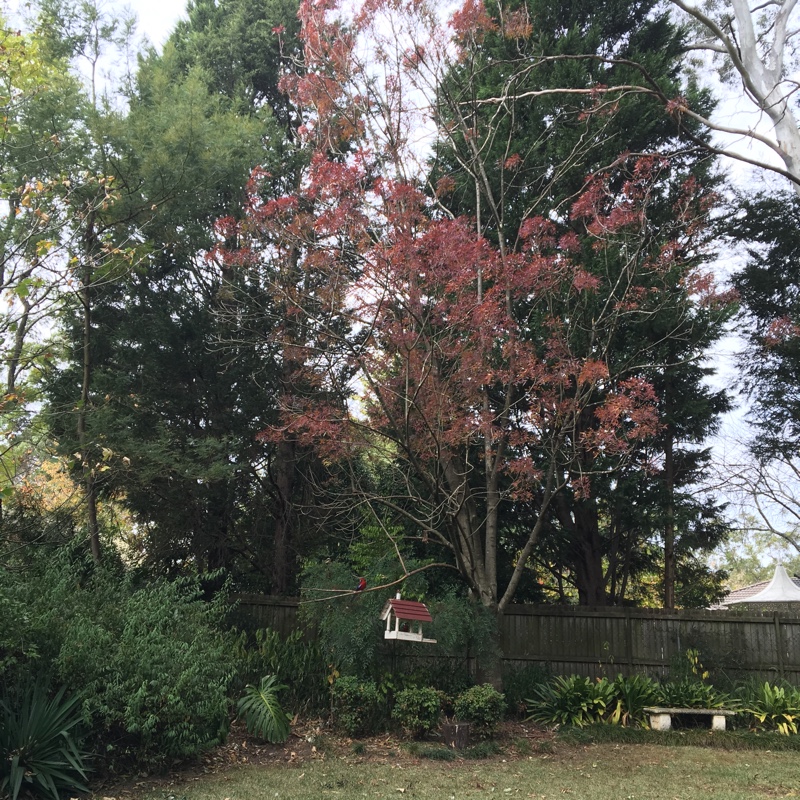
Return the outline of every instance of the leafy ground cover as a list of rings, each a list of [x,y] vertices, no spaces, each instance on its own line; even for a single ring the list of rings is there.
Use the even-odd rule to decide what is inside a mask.
[[[715,747],[681,746],[647,743],[600,741],[583,731],[578,738],[563,737],[518,723],[504,726],[497,751],[484,758],[458,758],[448,761],[435,760],[420,746],[409,747],[392,735],[355,741],[333,737],[312,724],[296,732],[285,746],[254,745],[242,731],[235,731],[229,742],[189,770],[183,770],[157,780],[144,777],[126,786],[105,786],[95,797],[134,800],[336,800],[411,798],[418,800],[505,797],[584,800],[747,800],[800,797],[800,763],[795,752],[776,752],[768,749],[732,751]],[[693,734],[699,744],[712,736],[699,730]]]

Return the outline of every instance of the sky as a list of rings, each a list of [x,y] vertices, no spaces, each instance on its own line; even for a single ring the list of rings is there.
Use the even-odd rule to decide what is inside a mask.
[[[138,31],[147,36],[151,43],[160,49],[179,18],[185,17],[185,11],[188,0],[127,0],[99,0],[100,8],[109,10],[129,8],[139,20]],[[23,13],[27,0],[0,0],[0,9],[6,9],[12,18]]]
[[[186,17],[185,11],[188,0],[130,0],[126,5],[135,13],[139,21],[139,29],[159,50],[180,17]]]

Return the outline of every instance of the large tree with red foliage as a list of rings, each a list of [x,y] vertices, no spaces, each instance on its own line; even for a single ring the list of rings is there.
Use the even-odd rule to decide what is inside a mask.
[[[218,256],[227,269],[238,273],[237,286],[266,282],[284,310],[284,321],[269,333],[294,375],[283,398],[282,425],[264,432],[264,438],[310,446],[339,478],[336,492],[369,509],[378,519],[397,518],[427,547],[442,549],[483,605],[499,613],[513,599],[557,492],[566,486],[579,498],[589,494],[595,464],[605,472],[643,452],[635,446],[658,431],[657,397],[630,362],[611,361],[609,351],[624,327],[656,313],[669,298],[677,271],[689,282],[702,244],[707,204],[690,181],[675,195],[670,226],[653,224],[651,210],[662,206],[659,187],[672,164],[658,155],[623,156],[589,178],[575,200],[546,217],[523,215],[511,247],[504,237],[485,237],[474,219],[447,213],[449,180],[426,192],[413,163],[425,82],[432,87],[466,51],[465,30],[479,31],[483,12],[471,2],[453,19],[453,37],[421,5],[372,0],[345,24],[334,19],[332,4],[306,2],[301,8],[305,57],[303,74],[287,76],[284,84],[305,116],[299,132],[309,151],[309,169],[295,193],[264,200],[259,188],[266,176],[255,172],[243,223],[223,222]],[[524,503],[531,521],[514,550],[512,567],[503,581],[499,579],[500,523],[503,506]],[[363,481],[365,463],[392,471],[391,491],[377,492]],[[470,141],[470,119],[454,120],[462,139]],[[410,21],[394,36],[387,26],[403,15]],[[361,59],[365,31],[377,48]],[[510,153],[500,168],[514,170],[516,154]],[[480,183],[481,160],[472,161]]]

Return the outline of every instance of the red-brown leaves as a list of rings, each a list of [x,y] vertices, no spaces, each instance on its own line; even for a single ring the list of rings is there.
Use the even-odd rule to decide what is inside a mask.
[[[651,385],[640,378],[630,378],[620,382],[614,391],[610,392],[604,402],[595,412],[599,425],[584,432],[583,437],[584,445],[597,452],[614,455],[625,452],[633,443],[656,435],[660,429],[656,395]]]
[[[300,143],[308,152],[308,166],[292,194],[262,200],[261,189],[269,176],[255,171],[248,189],[249,203],[242,223],[227,218],[217,224],[220,263],[254,270],[253,284],[266,285],[281,313],[267,335],[295,374],[285,380],[281,425],[260,435],[266,442],[288,437],[313,447],[331,464],[365,451],[401,462],[426,480],[448,464],[468,465],[475,454],[502,473],[511,496],[531,500],[541,488],[546,457],[571,479],[574,492],[588,492],[586,466],[594,458],[619,459],[659,430],[656,399],[649,384],[622,368],[614,372],[606,358],[621,324],[648,310],[669,287],[663,277],[673,271],[690,281],[698,297],[712,291],[684,268],[701,236],[702,200],[691,182],[677,200],[673,226],[656,246],[651,238],[650,206],[668,164],[658,157],[621,158],[602,173],[590,177],[565,222],[563,209],[522,222],[517,241],[501,249],[476,233],[474,220],[434,218],[440,208],[407,175],[402,163],[406,83],[421,78],[441,54],[441,37],[399,42],[394,62],[387,51],[359,65],[356,44],[369,33],[383,35],[378,18],[419,14],[420,25],[428,19],[417,0],[370,0],[355,11],[348,27],[332,19],[335,0],[303,0],[300,13],[305,54],[305,73],[283,81],[301,112]],[[467,0],[450,22],[456,42],[465,48],[496,28],[480,0]],[[522,11],[505,16],[503,36],[524,39],[532,30]],[[436,199],[443,204],[456,182],[445,176],[436,186]],[[514,171],[522,165],[522,156],[513,152],[493,167]]]
[[[528,39],[532,35],[533,29],[528,12],[528,6],[524,4],[521,8],[507,13],[503,21],[503,34],[506,39]]]
[[[484,34],[496,30],[496,24],[486,11],[482,0],[465,0],[463,6],[452,15],[450,22],[456,41],[463,43],[469,41],[480,41]]]
[[[788,317],[781,317],[771,322],[763,338],[764,345],[768,348],[772,348],[783,344],[800,336],[800,327]]]

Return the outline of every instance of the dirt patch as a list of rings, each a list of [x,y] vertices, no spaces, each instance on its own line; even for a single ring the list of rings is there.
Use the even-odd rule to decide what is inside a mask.
[[[288,741],[282,745],[272,745],[253,739],[239,722],[233,724],[226,743],[213,749],[195,761],[181,764],[161,775],[141,774],[95,786],[93,797],[99,800],[131,800],[150,793],[161,792],[168,795],[188,784],[242,765],[275,766],[280,764],[297,765],[308,761],[329,758],[345,758],[354,763],[386,763],[399,764],[420,762],[420,757],[409,751],[406,740],[394,734],[389,734],[354,740],[331,731],[324,720],[309,720],[295,723]],[[529,723],[507,722],[502,724],[495,739],[499,752],[484,759],[491,761],[510,761],[529,757],[532,753],[551,752],[556,735]]]

